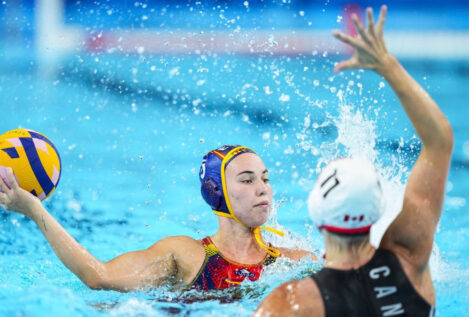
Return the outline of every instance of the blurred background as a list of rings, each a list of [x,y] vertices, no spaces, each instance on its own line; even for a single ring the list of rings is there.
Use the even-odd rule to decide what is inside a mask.
[[[305,201],[321,165],[340,155],[363,155],[374,162],[388,182],[387,199],[392,213],[398,211],[404,183],[421,145],[392,91],[380,77],[369,71],[356,70],[333,74],[333,66],[352,52],[330,35],[334,28],[354,35],[350,14],[363,15],[365,7],[372,6],[376,19],[381,4],[389,5],[384,37],[388,48],[438,103],[453,125],[455,144],[443,215],[437,232],[432,268],[438,299],[437,316],[466,316],[469,303],[469,217],[467,211],[469,184],[469,134],[467,97],[469,93],[469,1],[448,0],[344,1],[340,0],[196,1],[38,1],[0,0],[0,134],[19,127],[40,131],[54,142],[62,157],[62,176],[57,190],[43,203],[71,234],[101,260],[109,260],[121,253],[144,248],[167,235],[185,234],[198,239],[216,232],[216,218],[201,198],[198,173],[203,154],[224,144],[243,144],[251,147],[260,155],[269,170],[277,206],[270,223],[288,232],[282,241],[267,237],[276,244],[305,248],[322,254],[322,238],[309,220]],[[0,210],[0,315],[41,316],[166,315],[201,316],[249,316],[268,291],[287,279],[303,277],[305,270],[280,263],[280,275],[265,275],[260,294],[235,303],[210,302],[189,304],[171,303],[172,294],[98,292],[89,290],[59,262],[34,224],[23,217]]]
[[[2,44],[9,48],[15,46],[34,51],[41,55],[62,52],[80,51],[91,52],[150,54],[155,53],[187,53],[198,54],[206,52],[232,54],[309,54],[313,48],[331,48],[332,44],[328,37],[330,29],[351,30],[350,14],[355,13],[362,17],[363,7],[374,6],[376,13],[383,1],[357,1],[353,2],[341,0],[307,1],[282,0],[270,1],[75,1],[46,0],[36,1],[4,0],[0,7]],[[468,1],[450,0],[446,1],[430,0],[425,2],[414,0],[395,0],[387,3],[390,8],[386,31],[390,49],[396,54],[403,57],[441,57],[468,58]],[[425,43],[425,49],[420,48]]]

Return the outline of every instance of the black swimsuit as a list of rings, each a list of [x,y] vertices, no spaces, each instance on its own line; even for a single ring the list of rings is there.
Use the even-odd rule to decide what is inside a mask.
[[[375,254],[369,262],[356,270],[341,270],[325,268],[311,276],[317,284],[321,293],[325,308],[325,317],[381,317],[396,316],[425,317],[434,316],[434,307],[428,303],[417,293],[404,272],[397,257],[390,251],[378,249]]]

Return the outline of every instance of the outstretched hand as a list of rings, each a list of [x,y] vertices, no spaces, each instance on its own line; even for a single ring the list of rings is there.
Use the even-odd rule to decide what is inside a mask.
[[[4,179],[0,176],[0,206],[7,210],[17,212],[25,215],[31,217],[29,213],[31,209],[30,206],[36,202],[40,203],[39,199],[30,193],[19,187],[18,182],[11,168],[6,168],[6,176],[8,180],[9,184],[6,183]]]
[[[354,54],[349,60],[343,61],[337,64],[334,70],[336,72],[343,70],[343,69],[358,68],[372,69],[381,74],[385,67],[385,65],[390,56],[385,46],[383,35],[383,29],[386,18],[387,8],[384,4],[381,9],[378,21],[376,25],[374,24],[373,11],[371,8],[367,8],[367,28],[365,28],[361,21],[360,22],[355,14],[352,15],[353,22],[358,35],[357,37],[350,36],[336,30],[332,32],[334,36],[343,42],[352,46],[355,50]]]

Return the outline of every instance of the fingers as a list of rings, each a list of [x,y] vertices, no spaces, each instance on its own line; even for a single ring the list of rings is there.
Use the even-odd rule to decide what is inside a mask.
[[[368,34],[367,35],[363,25],[356,15],[357,14],[353,14],[352,18],[355,28],[362,39],[368,44],[370,43],[370,40]]]
[[[4,179],[2,178],[4,177],[0,177],[0,191],[1,193],[5,193],[10,189],[7,185]]]
[[[346,69],[355,68],[358,66],[355,58],[353,56],[351,59],[344,61],[343,61],[339,63],[335,66],[334,71],[336,73],[342,70]]]
[[[0,207],[5,208],[3,209],[7,209],[6,206],[7,199],[7,195],[5,193],[1,192],[0,193]]]
[[[17,189],[19,185],[18,184],[17,178],[15,176],[12,168],[7,168],[7,177],[8,179],[12,189]]]
[[[367,18],[368,30],[369,34],[374,35],[375,30],[374,25],[373,11],[371,7],[367,8]]]
[[[384,5],[381,7],[380,14],[378,20],[376,29],[379,36],[382,36],[384,26],[386,19],[387,11],[387,7],[388,6]]]
[[[345,43],[349,44],[355,48],[361,47],[361,44],[359,39],[350,36],[340,32],[336,30],[333,30],[333,35],[338,39]],[[344,61],[343,61],[339,63],[335,66],[334,71],[336,73],[344,69],[353,68],[357,66],[357,60],[355,56],[355,54],[351,59]]]
[[[334,36],[338,39],[345,43],[346,43],[356,48],[361,47],[360,40],[351,36],[347,35],[336,30],[334,30],[333,33]]]

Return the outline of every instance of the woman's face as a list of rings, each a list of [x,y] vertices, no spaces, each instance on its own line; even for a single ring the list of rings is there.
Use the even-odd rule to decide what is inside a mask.
[[[269,182],[268,171],[259,156],[253,153],[244,153],[233,159],[226,168],[225,173],[228,196],[231,204],[232,210],[236,217],[243,223],[250,227],[256,227],[265,223],[268,218],[272,205],[272,189]]]

